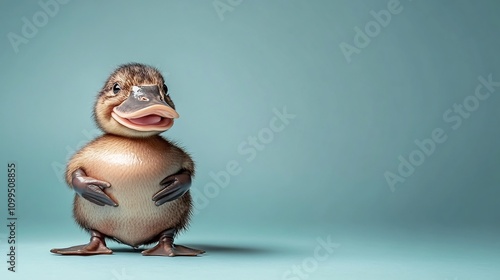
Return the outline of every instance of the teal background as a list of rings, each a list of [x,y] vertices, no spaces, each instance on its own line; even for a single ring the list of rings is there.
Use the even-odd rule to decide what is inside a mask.
[[[0,258],[2,279],[33,279],[143,279],[155,275],[185,279],[421,279],[498,279],[500,275],[499,202],[500,188],[499,110],[500,86],[455,130],[442,114],[474,93],[480,76],[500,81],[499,1],[459,1],[401,0],[402,12],[391,17],[390,23],[348,62],[339,46],[343,42],[354,45],[355,27],[363,28],[374,18],[369,12],[387,9],[388,0],[358,1],[220,1],[232,9],[219,16],[212,1],[72,1],[59,5],[59,11],[15,52],[8,38],[9,31],[21,35],[24,16],[30,21],[35,13],[43,10],[37,1],[3,1],[0,5],[1,158],[4,171],[0,171],[2,222],[6,220],[6,164],[12,161],[17,163],[18,273],[7,272],[6,256]],[[91,116],[94,99],[105,80],[117,65],[133,61],[152,65],[162,70],[181,118],[163,136],[179,141],[198,163],[193,192],[204,194],[207,185],[214,182],[209,172],[221,172],[231,160],[238,162],[242,171],[202,207],[197,196],[199,211],[193,218],[190,230],[179,236],[176,242],[206,249],[209,253],[198,258],[145,258],[114,242],[115,255],[83,258],[50,255],[50,248],[81,244],[89,239],[71,220],[72,191],[66,187],[59,169],[73,152],[99,134]],[[429,138],[436,127],[444,130],[448,138],[392,192],[383,174],[388,171],[397,174],[400,155],[406,158],[417,148],[415,141]],[[295,117],[250,161],[237,148],[270,125],[275,109],[284,109]],[[341,246],[304,276],[291,276],[285,272],[313,257],[318,238],[329,237]],[[2,256],[7,253],[6,228],[0,230]],[[124,272],[129,278],[115,276]]]

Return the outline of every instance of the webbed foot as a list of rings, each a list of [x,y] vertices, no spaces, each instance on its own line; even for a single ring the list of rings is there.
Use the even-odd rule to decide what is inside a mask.
[[[178,256],[197,256],[201,254],[205,253],[205,251],[191,248],[185,246],[173,244],[173,238],[175,231],[173,230],[167,230],[161,234],[160,239],[157,245],[152,248],[143,251],[141,255],[148,256],[171,256],[169,257]]]
[[[104,239],[104,235],[96,231],[91,231],[92,235],[90,242],[87,244],[58,249],[52,249],[49,251],[56,254],[67,255],[90,255],[107,254],[111,254],[114,252],[107,247]]]

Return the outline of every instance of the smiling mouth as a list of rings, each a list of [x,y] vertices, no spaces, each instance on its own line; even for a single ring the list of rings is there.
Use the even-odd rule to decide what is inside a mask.
[[[170,107],[162,105],[153,105],[137,111],[129,113],[122,112],[115,107],[111,115],[117,122],[131,129],[138,131],[164,131],[169,129],[174,124],[174,119],[179,117],[178,113]]]

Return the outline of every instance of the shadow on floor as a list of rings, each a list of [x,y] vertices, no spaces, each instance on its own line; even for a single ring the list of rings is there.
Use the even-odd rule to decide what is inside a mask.
[[[266,255],[279,252],[280,251],[278,248],[274,249],[266,248],[252,247],[238,246],[215,244],[181,244],[193,248],[204,250],[208,253],[212,253],[216,254],[220,253],[225,254],[230,254],[261,255]],[[109,246],[112,251],[116,253],[140,253],[147,248],[151,246],[141,247],[136,249],[123,245],[119,247]]]
[[[121,247],[117,247],[109,246],[109,247],[113,252],[118,253],[134,253],[134,254],[138,253],[140,254],[144,249],[143,247],[137,248],[139,249],[134,249],[134,248],[126,246],[127,245],[122,245]]]
[[[269,254],[278,251],[271,248],[254,247],[238,246],[233,246],[217,244],[187,244],[187,246],[195,248],[204,250],[210,253],[238,254],[256,255],[265,254]]]

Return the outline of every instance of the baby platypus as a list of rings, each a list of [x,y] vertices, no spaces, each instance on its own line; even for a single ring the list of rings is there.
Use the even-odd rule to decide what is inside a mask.
[[[179,116],[168,93],[168,89],[160,72],[155,68],[141,64],[133,63],[119,66],[107,80],[97,97],[94,109],[94,116],[98,126],[106,133],[82,148],[69,161],[66,172],[66,181],[75,191],[73,214],[77,223],[92,235],[88,244],[61,249],[52,249],[50,252],[65,255],[80,255],[111,254],[112,250],[106,247],[105,238],[110,238],[133,247],[158,242],[153,248],[142,251],[143,255],[175,256],[180,255],[196,256],[205,252],[174,244],[173,239],[179,231],[185,229],[189,221],[192,205],[189,189],[194,171],[194,163],[188,154],[180,148],[159,135],[170,128]]]

